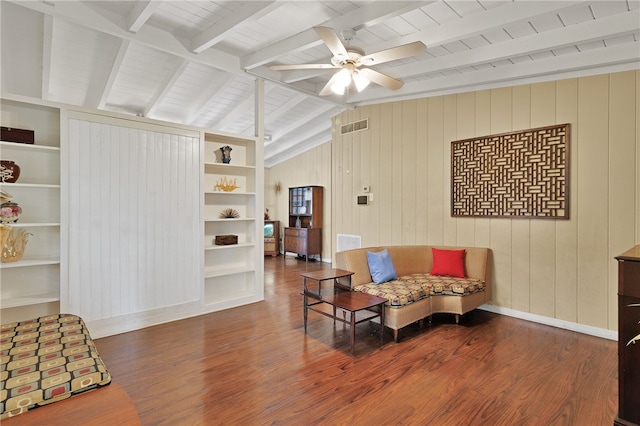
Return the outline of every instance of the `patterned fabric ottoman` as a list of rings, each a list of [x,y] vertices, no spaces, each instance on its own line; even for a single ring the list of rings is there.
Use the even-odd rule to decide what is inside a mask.
[[[78,316],[67,314],[58,314],[21,322],[2,325],[0,331],[0,419],[17,415],[34,408],[62,400],[78,394],[109,384],[111,377],[99,356],[83,320]]]

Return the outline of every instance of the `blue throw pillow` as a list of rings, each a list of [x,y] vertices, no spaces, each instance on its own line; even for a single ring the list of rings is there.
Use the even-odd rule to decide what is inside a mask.
[[[367,257],[370,273],[374,283],[379,284],[396,279],[397,277],[396,271],[387,249],[385,249],[379,252],[371,252],[367,251]]]

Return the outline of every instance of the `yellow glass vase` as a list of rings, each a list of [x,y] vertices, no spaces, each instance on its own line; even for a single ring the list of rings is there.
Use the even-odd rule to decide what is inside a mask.
[[[5,225],[0,225],[0,262],[5,263],[14,262],[20,260],[24,253],[28,239],[29,234],[23,229],[15,228]]]

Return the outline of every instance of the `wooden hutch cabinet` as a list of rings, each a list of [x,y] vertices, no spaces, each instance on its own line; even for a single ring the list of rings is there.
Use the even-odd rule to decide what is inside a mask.
[[[288,225],[284,231],[284,252],[292,252],[304,257],[308,260],[309,256],[317,255],[321,260],[322,250],[323,203],[323,187],[319,186],[305,186],[303,187],[295,187],[289,188],[289,208]]]
[[[619,381],[619,408],[618,415],[614,421],[614,425],[640,425],[640,340],[634,344],[627,344],[640,334],[640,244],[616,257],[618,264],[618,278],[619,282],[618,293],[618,347],[619,369],[618,375]]]

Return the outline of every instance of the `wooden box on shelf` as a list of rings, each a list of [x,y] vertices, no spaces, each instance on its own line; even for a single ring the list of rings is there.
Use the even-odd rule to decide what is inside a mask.
[[[35,135],[33,130],[18,129],[14,128],[4,127],[0,127],[0,139],[4,141],[17,143],[34,144]]]
[[[238,236],[236,235],[217,235],[215,238],[215,245],[229,245],[238,244]]]

